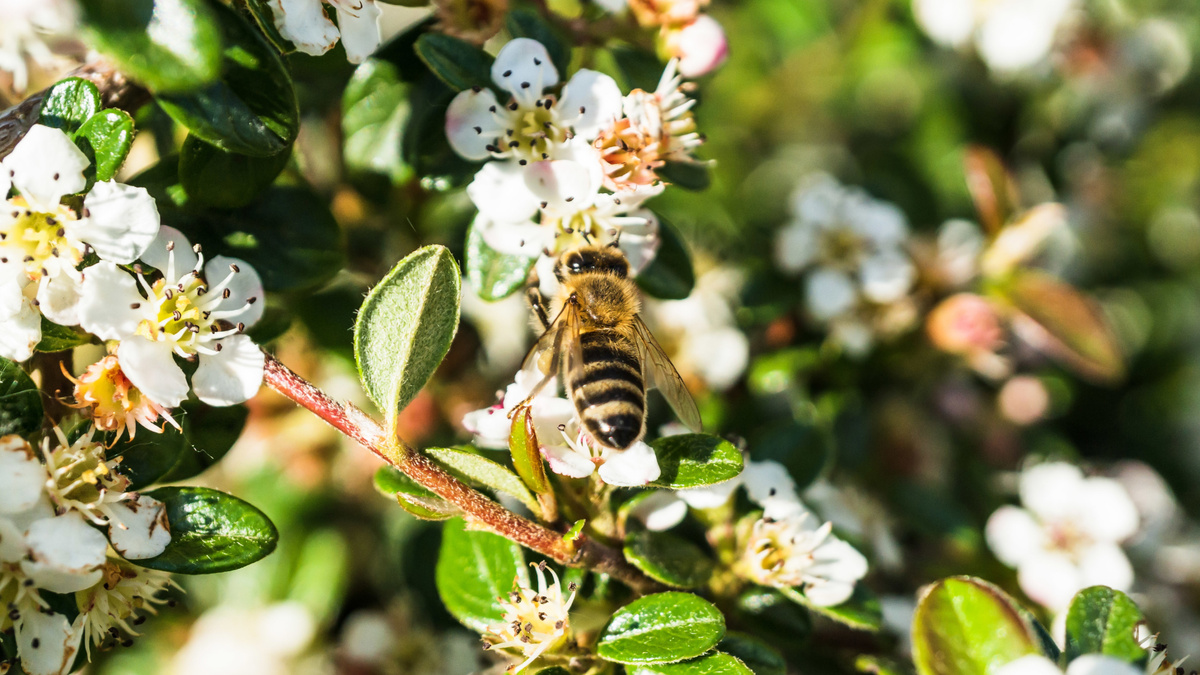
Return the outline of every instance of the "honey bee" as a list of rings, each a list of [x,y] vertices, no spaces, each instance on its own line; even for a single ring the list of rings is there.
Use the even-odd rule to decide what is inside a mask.
[[[553,271],[560,284],[558,303],[562,305],[553,322],[535,282],[527,293],[539,323],[546,329],[527,356],[524,368],[538,361],[544,376],[517,410],[525,406],[546,386],[560,376],[587,433],[601,446],[623,451],[644,437],[647,384],[658,388],[684,425],[696,432],[701,430],[700,412],[677,371],[640,317],[640,301],[635,284],[629,277],[629,263],[615,243],[603,246],[590,244],[568,250],[560,256]]]

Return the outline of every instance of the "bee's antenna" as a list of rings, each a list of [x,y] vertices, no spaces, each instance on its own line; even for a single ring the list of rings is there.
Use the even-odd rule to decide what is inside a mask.
[[[587,244],[591,245],[593,242],[590,233],[584,230],[579,230],[579,232]]]

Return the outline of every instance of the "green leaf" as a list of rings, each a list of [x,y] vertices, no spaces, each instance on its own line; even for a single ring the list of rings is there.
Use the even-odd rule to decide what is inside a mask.
[[[742,454],[734,445],[718,437],[706,434],[684,434],[656,439],[651,445],[655,451],[661,471],[659,478],[652,482],[653,486],[674,489],[679,489],[712,485],[738,476],[743,468]]]
[[[694,544],[671,533],[642,530],[628,534],[624,547],[624,555],[632,564],[652,578],[669,586],[688,589],[701,587],[707,582],[713,571],[714,563],[706,553]]]
[[[709,165],[703,162],[691,161],[668,161],[656,170],[657,175],[668,182],[691,191],[700,191],[708,189],[711,184],[711,175]]]
[[[546,473],[530,411],[526,408],[513,422],[510,433],[509,446],[515,470],[527,486],[539,494],[545,493],[551,489]]]
[[[406,125],[410,118],[410,107],[408,101],[408,86],[401,80],[396,67],[389,62],[370,58],[356,69],[343,94],[342,107],[343,156],[346,167],[351,171],[378,173],[388,177],[394,183],[404,182],[413,175],[413,170],[404,160],[403,142]]]
[[[663,65],[658,56],[653,51],[625,45],[617,45],[610,50],[619,72],[622,77],[625,91],[639,88],[645,91],[654,91],[661,78],[663,70]]]
[[[287,164],[291,154],[286,150],[272,156],[254,156],[223,150],[189,133],[183,144],[179,161],[179,180],[193,205],[230,209],[248,205],[271,185]]]
[[[43,316],[41,320],[41,338],[35,349],[39,352],[54,352],[63,351],[92,342],[92,336],[76,328],[64,326],[51,322]]]
[[[428,246],[416,251],[398,263],[386,277],[371,290],[359,313],[355,328],[355,355],[360,377],[369,396],[385,414],[390,425],[401,410],[407,406],[429,379],[446,354],[457,329],[461,281],[457,264],[448,250],[440,246]]]
[[[913,658],[919,675],[986,675],[997,667],[1029,654],[1039,653],[1037,638],[1012,599],[992,584],[970,577],[955,577],[942,580],[924,589],[920,597],[913,624]]]
[[[812,622],[810,614],[802,607],[785,597],[775,589],[757,586],[752,586],[741,593],[737,598],[736,605],[740,619],[757,634],[773,640],[784,639],[800,639],[812,632]]]
[[[725,620],[720,611],[709,602],[695,595],[681,592],[665,592],[642,597],[618,610],[613,615],[601,633],[596,648],[597,655],[607,660],[627,664],[650,664],[675,662],[696,657],[713,648],[725,634]]]
[[[570,49],[557,32],[539,13],[526,8],[518,8],[509,11],[505,24],[508,31],[513,38],[530,38],[540,43],[546,48],[562,82],[567,80],[567,73],[570,61]]]
[[[196,476],[215,464],[227,454],[240,436],[247,423],[249,409],[244,405],[222,406],[211,406],[190,399],[182,405],[180,415],[176,418],[181,424],[185,441],[178,460],[167,473],[159,477],[158,482],[177,482]]]
[[[636,278],[637,283],[647,294],[660,299],[683,299],[689,296],[695,284],[695,278],[690,253],[675,228],[660,217],[659,235],[660,245],[654,259]]]
[[[1136,628],[1144,619],[1140,610],[1132,600],[1122,592],[1103,586],[1093,586],[1079,592],[1071,602],[1066,621],[1066,652],[1068,662],[1084,654],[1101,654],[1136,664],[1143,664],[1147,658],[1146,650],[1140,647],[1136,635]]]
[[[518,577],[527,582],[527,574],[521,549],[518,545],[498,535],[481,531],[467,530],[464,520],[454,519],[444,524],[442,542],[436,566],[435,581],[439,595],[449,612],[465,626],[480,633],[502,620],[502,611],[496,599],[512,590],[514,581]]]
[[[496,301],[509,296],[524,285],[537,258],[502,254],[489,247],[473,221],[467,230],[464,258],[467,277],[472,287],[477,290],[479,297],[487,301]]]
[[[756,675],[786,675],[787,665],[785,660],[779,652],[764,641],[756,637],[740,632],[728,632],[718,645],[720,651],[736,657]]]
[[[470,480],[509,495],[517,499],[535,513],[540,513],[540,507],[537,501],[517,475],[499,463],[475,453],[455,448],[429,448],[425,452],[438,462]]]
[[[244,6],[246,11],[267,39],[284,55],[296,51],[295,45],[281,34],[275,24],[274,14],[269,5],[267,0],[243,0],[239,7]]]
[[[818,614],[858,630],[879,631],[882,625],[882,613],[879,600],[863,586],[857,585],[851,598],[842,604],[834,606],[822,606],[812,603],[800,590],[789,588],[778,589],[784,596]]]
[[[152,433],[144,429],[137,433],[133,439],[129,439],[127,435],[107,449],[106,455],[109,459],[120,457],[121,461],[118,471],[131,480],[129,490],[141,490],[156,482],[170,471],[179,461],[187,447],[187,442],[182,432],[167,424],[161,434]]]
[[[427,33],[420,36],[416,42],[415,49],[418,56],[434,74],[454,91],[461,91],[475,86],[488,87],[492,86],[490,70],[494,59],[485,52],[472,44],[462,40],[439,33]]]
[[[76,77],[72,77],[60,81],[52,86],[46,93],[40,109],[38,122],[43,125],[62,130],[69,136],[73,136],[102,106],[99,90],[92,82]]]
[[[208,84],[219,76],[221,65],[221,39],[218,21],[211,4],[202,0],[81,0],[83,21],[89,44],[109,57],[121,72],[158,93],[186,91]]]
[[[294,140],[299,127],[299,112],[292,80],[274,48],[250,25],[233,10],[213,1],[207,5],[219,20],[224,38],[221,78],[208,86],[183,93],[159,94],[158,101],[164,111],[198,137],[226,151],[257,156],[277,155],[287,149]]]
[[[106,109],[92,116],[79,128],[74,139],[76,143],[92,162],[89,172],[94,180],[99,181],[111,180],[124,162],[132,146],[135,134],[134,121],[126,112],[114,109]]]
[[[30,435],[41,428],[44,412],[39,390],[30,377],[14,362],[0,357],[0,437],[11,434]]]
[[[627,669],[628,675],[757,675],[748,666],[735,656],[719,652],[714,652],[690,660],[674,663],[635,666]]]
[[[234,570],[260,560],[275,549],[278,539],[276,528],[261,511],[241,499],[216,490],[197,487],[166,487],[145,493],[165,503],[171,532],[171,541],[164,552],[156,557],[137,561],[138,566],[181,574],[205,574]]]
[[[377,471],[374,477],[375,487],[385,495],[396,498],[401,507],[414,516],[424,520],[443,520],[461,515],[461,510],[456,506],[442,499],[392,466],[384,466]]]

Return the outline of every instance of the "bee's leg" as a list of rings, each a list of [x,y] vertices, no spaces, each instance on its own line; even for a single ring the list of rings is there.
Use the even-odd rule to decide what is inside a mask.
[[[536,269],[531,270],[529,279],[527,283],[525,292],[527,302],[533,310],[539,322],[544,330],[548,330],[551,325],[548,310],[545,299],[542,295],[539,289],[539,278]]]

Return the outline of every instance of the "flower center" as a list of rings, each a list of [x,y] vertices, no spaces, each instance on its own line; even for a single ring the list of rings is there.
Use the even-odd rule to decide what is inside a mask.
[[[534,162],[550,159],[554,149],[570,138],[569,131],[559,123],[557,112],[554,108],[554,98],[549,96],[537,101],[533,109],[522,108],[515,113],[510,121],[515,126],[507,131],[507,137],[501,141],[507,146],[500,149],[510,151],[514,157],[523,162]]]
[[[9,199],[0,213],[0,250],[9,249],[7,253],[0,253],[6,257],[15,253],[21,255],[26,273],[32,279],[36,280],[48,274],[47,261],[57,259],[73,268],[83,260],[86,245],[67,235],[65,225],[78,219],[74,211],[65,206],[60,206],[56,212],[46,213],[29,210],[23,197]]]
[[[112,440],[114,444],[126,428],[130,427],[131,439],[134,432],[134,425],[139,423],[148,428],[162,430],[154,424],[160,416],[175,424],[166,411],[141,393],[124,374],[116,356],[110,355],[91,365],[78,380],[65,373],[75,384],[74,394],[75,402],[70,406],[78,408],[90,408],[94,426],[102,432],[117,431],[117,437]]]
[[[107,461],[103,444],[91,441],[90,434],[70,444],[62,433],[58,432],[59,447],[48,453],[48,464],[52,471],[51,479],[48,485],[55,502],[61,505],[73,505],[81,507],[95,505],[102,501],[107,492],[122,493],[129,482],[111,470],[117,461]]]
[[[855,271],[866,248],[866,241],[849,227],[837,227],[821,233],[820,242],[820,257],[827,265],[848,271]]]
[[[569,610],[574,600],[576,588],[574,584],[569,585],[570,597],[564,599],[557,574],[543,563],[534,566],[538,579],[536,591],[517,580],[513,584],[517,587],[506,596],[497,598],[503,610],[503,623],[488,627],[487,637],[491,649],[518,649],[526,661],[508,671],[514,673],[523,669],[548,650],[555,648],[564,642],[569,628]],[[548,570],[553,582],[547,585],[545,575]]]

